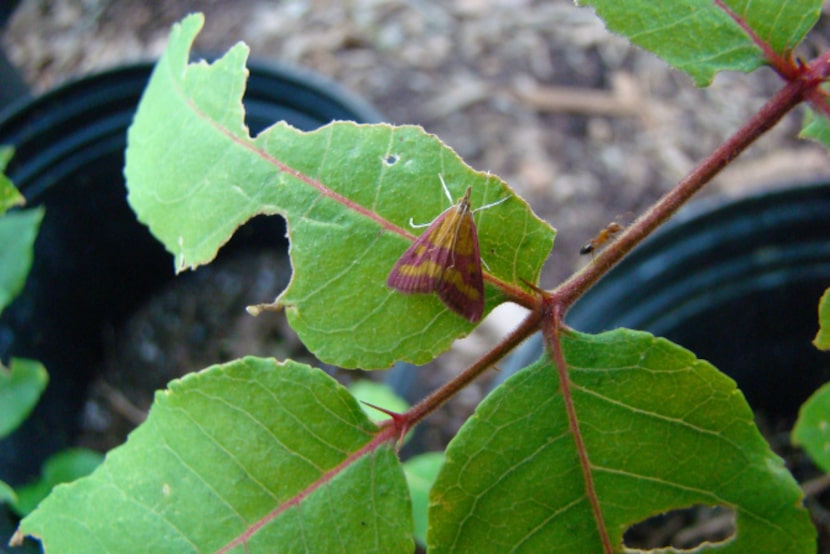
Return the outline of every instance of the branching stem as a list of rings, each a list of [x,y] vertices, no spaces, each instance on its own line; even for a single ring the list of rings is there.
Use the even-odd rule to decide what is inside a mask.
[[[776,57],[773,61],[774,69],[788,81],[752,118],[625,230],[589,264],[552,291],[545,291],[530,285],[531,293],[522,288],[506,288],[503,293],[510,299],[531,308],[531,313],[518,328],[478,361],[405,413],[393,418],[384,428],[388,432],[392,427],[397,433],[387,433],[389,438],[398,437],[435,410],[541,327],[547,348],[557,369],[560,390],[565,404],[570,430],[573,436],[586,486],[586,494],[593,511],[604,553],[611,554],[613,549],[593,482],[590,460],[579,427],[579,420],[571,393],[567,361],[562,347],[561,332],[564,327],[564,317],[569,307],[627,254],[668,219],[720,171],[800,103],[807,101],[819,112],[828,115],[827,95],[818,87],[830,74],[830,52],[817,58],[809,66],[788,57]]]
[[[763,134],[774,126],[797,105],[806,100],[819,101],[818,86],[830,72],[830,54],[817,58],[810,66],[800,65],[798,75],[772,97],[752,118],[624,231],[589,264],[551,292],[535,289],[534,296],[517,287],[506,295],[533,310],[517,329],[479,360],[456,377],[403,414],[386,424],[397,427],[402,434],[437,409],[543,325],[551,333],[546,333],[549,347],[555,352],[566,311],[582,295],[629,252],[669,218],[720,171]],[[563,387],[568,384],[562,379]]]
[[[533,311],[527,317],[514,331],[500,342],[484,356],[453,379],[398,417],[388,421],[387,425],[392,425],[400,427],[399,434],[404,434],[412,427],[446,402],[507,354],[538,329],[542,315],[540,311]]]

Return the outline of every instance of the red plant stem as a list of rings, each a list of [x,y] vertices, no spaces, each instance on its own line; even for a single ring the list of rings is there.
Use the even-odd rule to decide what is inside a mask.
[[[557,312],[559,308],[555,308],[551,318],[545,321],[545,325],[543,333],[545,342],[550,352],[557,370],[561,392],[566,410],[569,428],[574,440],[574,445],[579,457],[579,461],[585,485],[585,493],[590,503],[603,548],[604,554],[613,554],[614,550],[605,523],[594,484],[589,457],[579,426],[579,421],[570,388],[570,382],[568,368],[559,334],[562,320],[562,315]]]
[[[820,82],[827,78],[830,73],[830,52],[824,52],[822,55],[812,61],[809,65],[804,68],[804,78]],[[827,103],[828,93],[820,87],[815,87],[805,92],[805,97],[810,103],[812,108],[817,112],[826,118],[830,118],[830,107]]]
[[[517,346],[531,334],[537,330],[542,316],[541,311],[537,310],[530,313],[526,319],[512,332],[481,358],[457,376],[401,415],[398,420],[390,420],[392,425],[402,425],[405,427],[400,430],[404,433],[442,405]]]
[[[672,215],[723,168],[763,134],[779,122],[783,116],[804,100],[811,97],[826,72],[818,63],[810,67],[778,92],[742,127],[659,200],[581,271],[570,278],[551,293],[542,296],[543,332],[546,344],[556,366],[570,430],[579,459],[585,485],[586,495],[589,500],[605,554],[611,554],[614,550],[605,523],[594,484],[588,452],[584,443],[571,391],[567,362],[563,352],[560,334],[567,309],[625,255]]]
[[[804,100],[805,96],[817,86],[818,82],[811,78],[793,80],[780,90],[742,127],[706,158],[689,174],[624,231],[588,265],[554,290],[547,302],[556,303],[561,309],[560,315],[564,317],[565,312],[575,300],[591,287],[626,254],[668,219],[723,168],[741,153],[760,136],[779,122],[781,118]]]
[[[535,306],[532,312],[519,327],[483,357],[452,380],[387,425],[401,426],[404,433],[447,401],[536,330],[543,319],[553,334],[547,337],[552,345],[558,345],[558,333],[566,311],[574,301],[592,286],[625,255],[663,223],[720,171],[763,134],[777,124],[781,118],[812,94],[830,67],[826,59],[822,58],[821,68],[811,67],[776,93],[747,123],[705,159],[690,173],[625,230],[587,266],[564,282],[551,293],[537,290],[538,303],[522,297],[520,303]],[[564,396],[569,399],[567,379],[562,379]],[[578,429],[574,430],[579,441]]]
[[[763,55],[769,65],[780,75],[787,80],[791,80],[797,78],[798,74],[798,68],[793,61],[791,55],[787,54],[783,56],[778,54],[766,40],[761,39],[751,25],[734,11],[722,0],[714,0],[714,4],[728,15],[749,37],[752,41],[763,53]]]

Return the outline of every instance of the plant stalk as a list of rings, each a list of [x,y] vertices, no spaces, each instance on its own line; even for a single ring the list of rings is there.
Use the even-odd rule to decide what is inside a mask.
[[[397,418],[402,421],[398,423],[393,417],[393,424],[401,424],[404,426],[404,433],[442,405],[516,347],[530,335],[538,329],[542,314],[538,310],[530,313],[522,323],[485,355],[453,379],[422,400]]]

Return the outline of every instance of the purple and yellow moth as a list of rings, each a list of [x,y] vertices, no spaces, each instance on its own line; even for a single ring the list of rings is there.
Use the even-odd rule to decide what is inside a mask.
[[[463,197],[439,215],[400,257],[393,267],[387,279],[387,286],[404,293],[436,293],[446,306],[471,322],[478,322],[483,314],[485,302],[482,269],[478,238],[473,213],[494,206],[508,199],[509,197],[473,210],[470,202],[471,188],[468,187]],[[451,203],[452,198],[442,176],[438,175],[444,190]]]

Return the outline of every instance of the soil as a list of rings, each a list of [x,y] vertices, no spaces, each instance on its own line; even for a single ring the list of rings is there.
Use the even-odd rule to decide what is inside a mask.
[[[747,119],[781,86],[780,79],[767,68],[751,74],[721,74],[709,88],[700,88],[650,54],[607,32],[592,10],[574,7],[573,3],[536,0],[408,0],[296,0],[278,3],[265,0],[140,1],[132,0],[24,0],[13,15],[3,35],[2,46],[36,94],[68,80],[123,63],[155,58],[163,51],[170,25],[192,11],[205,12],[207,24],[195,43],[199,53],[218,53],[240,40],[250,45],[252,58],[286,62],[317,71],[370,101],[393,123],[418,123],[453,147],[472,167],[499,175],[532,205],[537,214],[559,230],[555,251],[543,273],[542,287],[554,286],[591,259],[578,250],[610,222],[631,220],[670,188]],[[87,417],[95,445],[108,448],[144,415],[154,391],[175,376],[245,354],[307,356],[279,317],[264,322],[246,317],[244,305],[273,299],[288,280],[267,268],[280,265],[263,254],[216,268],[166,290],[111,337],[112,353]],[[735,196],[796,181],[809,181],[830,177],[830,161],[822,147],[796,139],[802,114],[791,114],[716,178],[703,195]],[[494,343],[521,318],[521,310],[506,307],[487,319],[481,329],[433,364],[420,369],[410,400],[416,400],[451,377],[485,345]],[[431,418],[421,435],[427,449],[442,447],[488,390],[492,374],[461,393],[452,404]],[[828,46],[825,17],[800,54],[806,58]],[[414,368],[374,373],[370,378],[406,381]],[[346,382],[355,373],[328,369]],[[225,300],[213,302],[219,289]]]

